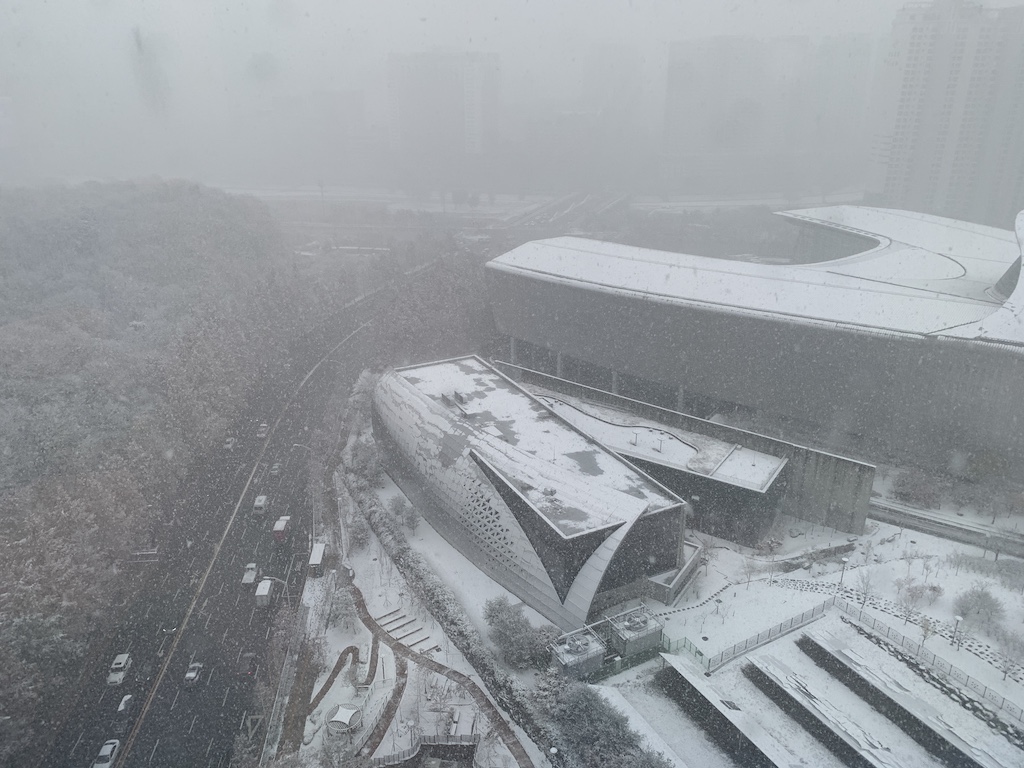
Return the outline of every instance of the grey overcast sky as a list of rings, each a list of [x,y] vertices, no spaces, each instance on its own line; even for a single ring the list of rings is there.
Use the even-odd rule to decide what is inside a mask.
[[[502,58],[503,90],[507,99],[520,103],[532,97],[557,99],[571,90],[577,62],[594,44],[617,43],[639,50],[653,79],[669,41],[722,34],[767,36],[796,35],[885,34],[902,0],[325,0],[163,0],[0,0],[0,182],[162,174],[204,178],[205,162],[255,114],[298,94],[347,89],[366,89],[369,122],[383,121],[384,66],[388,53],[440,48],[499,52]]]

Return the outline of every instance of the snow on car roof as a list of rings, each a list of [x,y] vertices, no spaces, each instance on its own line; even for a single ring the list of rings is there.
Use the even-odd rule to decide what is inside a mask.
[[[401,368],[393,374],[425,399],[417,414],[419,428],[435,432],[439,449],[444,441],[462,440],[461,451],[472,450],[501,473],[562,536],[569,537],[634,520],[643,513],[680,504],[679,499],[600,444],[568,423],[523,389],[475,356]]]

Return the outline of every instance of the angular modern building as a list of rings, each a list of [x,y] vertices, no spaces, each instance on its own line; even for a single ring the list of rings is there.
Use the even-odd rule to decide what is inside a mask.
[[[691,413],[696,402],[705,413],[739,408],[779,417],[777,421],[817,436],[817,445],[880,458],[962,468],[969,460],[1005,460],[1024,467],[1024,286],[1020,285],[1021,244],[1024,240],[1024,214],[1017,217],[1017,233],[921,214],[850,205],[782,213],[798,225],[844,232],[866,244],[862,251],[841,259],[801,265],[762,264],[657,251],[569,237],[527,243],[487,263],[490,300],[499,331],[508,338],[511,362],[645,401]]]
[[[382,376],[373,395],[374,438],[382,449],[389,471],[437,530],[488,575],[564,630],[578,629],[600,611],[625,600],[644,595],[671,602],[698,566],[699,544],[685,540],[687,504],[583,432],[479,358],[467,357],[394,370]]]

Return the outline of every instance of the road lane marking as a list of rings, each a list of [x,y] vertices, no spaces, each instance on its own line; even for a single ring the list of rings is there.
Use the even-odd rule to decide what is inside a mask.
[[[180,694],[181,689],[179,688],[180,689],[176,689],[175,695],[171,705],[170,709],[172,712],[177,701]]]
[[[225,707],[228,696],[230,692],[230,688],[226,688],[224,696],[222,700],[222,704],[221,705],[222,709]]]
[[[74,753],[82,739],[84,735],[84,730],[79,736],[74,745],[69,753],[69,756]]]
[[[156,741],[149,757],[149,761],[147,761],[151,764],[153,760],[153,758],[158,747],[160,739],[158,738]]]
[[[179,643],[184,636],[186,628],[207,580],[213,569],[222,548],[231,530],[248,492],[260,462],[269,445],[269,439],[261,448],[253,468],[220,538],[214,546],[211,558],[197,589],[179,625],[167,657],[161,666],[150,692],[130,733],[115,767],[124,765],[149,709],[154,699]],[[272,435],[307,382],[323,363],[349,340],[371,323],[368,321],[363,323],[331,349],[307,374],[299,384],[283,407],[278,417],[271,428]]]
[[[208,757],[211,750],[214,742],[214,738],[211,738],[206,752],[206,756]]]
[[[194,715],[193,719],[190,726],[188,733],[190,734],[193,732],[194,726],[197,720],[198,716],[199,715]]]

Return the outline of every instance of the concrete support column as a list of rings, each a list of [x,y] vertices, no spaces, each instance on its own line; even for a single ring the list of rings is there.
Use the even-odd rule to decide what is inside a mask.
[[[685,566],[686,562],[685,539],[687,530],[687,522],[688,518],[692,518],[693,511],[690,503],[685,501],[681,503],[680,516],[680,535],[677,553],[677,567],[681,568]]]
[[[556,355],[556,376],[559,378],[564,378],[564,373],[563,354],[559,351]]]

